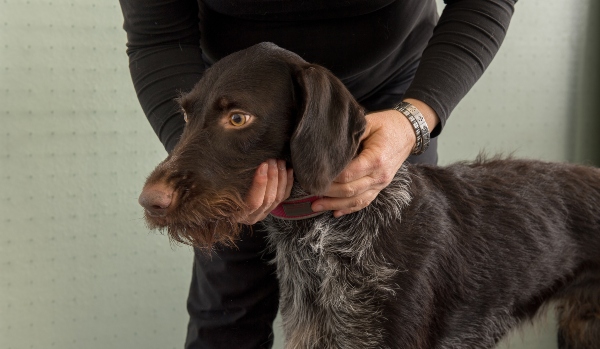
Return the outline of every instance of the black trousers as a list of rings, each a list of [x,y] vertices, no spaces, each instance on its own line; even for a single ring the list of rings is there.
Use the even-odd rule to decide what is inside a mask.
[[[275,257],[265,252],[266,245],[265,234],[259,223],[253,227],[253,232],[244,232],[237,244],[237,248],[220,248],[210,255],[195,250],[192,280],[187,305],[190,318],[185,346],[186,349],[230,349],[271,348],[273,341],[272,324],[276,316],[278,307],[278,284],[274,265],[268,263]],[[401,100],[403,92],[408,86],[410,79],[405,79],[386,90],[359,102],[369,110],[377,110],[390,109]],[[407,161],[436,164],[437,160],[437,139],[432,139],[429,150],[420,156],[411,156]]]

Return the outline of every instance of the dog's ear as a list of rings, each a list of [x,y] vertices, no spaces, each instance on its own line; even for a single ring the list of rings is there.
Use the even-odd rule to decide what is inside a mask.
[[[332,182],[356,154],[359,147],[359,140],[365,128],[364,111],[339,79],[326,69],[316,65],[306,65],[297,71],[297,80],[300,87],[302,104],[295,129],[291,137],[290,146],[292,164],[296,178],[303,189],[314,195],[324,194]]]

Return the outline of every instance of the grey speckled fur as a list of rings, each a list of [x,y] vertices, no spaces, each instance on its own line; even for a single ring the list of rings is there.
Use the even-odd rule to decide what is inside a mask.
[[[408,177],[401,171],[395,179],[371,205],[352,216],[352,220],[336,219],[329,214],[324,214],[308,221],[283,220],[269,216],[265,222],[269,235],[270,246],[276,253],[275,263],[277,267],[280,284],[280,302],[287,348],[344,348],[348,349],[385,348],[381,323],[385,321],[381,308],[383,298],[395,294],[392,276],[401,271],[375,250],[373,239],[377,238],[380,227],[389,227],[400,220],[402,210],[410,201]],[[292,197],[301,197],[306,195],[297,185]]]

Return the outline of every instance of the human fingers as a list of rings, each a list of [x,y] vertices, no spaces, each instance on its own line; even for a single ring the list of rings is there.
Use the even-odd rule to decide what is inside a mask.
[[[268,165],[268,180],[263,201],[261,207],[255,211],[261,214],[265,211],[276,201],[279,185],[281,175],[279,170],[277,161],[273,159],[270,159],[267,161]]]
[[[367,119],[365,130],[361,136],[360,142],[363,144],[363,148],[359,154],[342,170],[334,180],[334,183],[349,183],[368,175],[372,170],[372,158],[376,158],[377,154],[373,152],[371,146],[364,147],[364,141],[371,138],[372,134],[378,129],[373,127],[372,123]]]
[[[238,222],[248,224],[253,224],[264,219],[278,204],[289,197],[293,183],[293,173],[291,169],[286,169],[285,161],[281,160],[268,160],[266,163],[266,176],[267,180],[264,184],[264,190],[258,188],[252,192],[254,196],[251,200],[254,206],[249,208],[244,212],[243,216]],[[257,172],[257,177],[260,176],[261,167]],[[263,184],[259,179],[253,185],[258,183]]]
[[[244,201],[246,205],[245,209],[241,215],[241,219],[243,219],[249,214],[257,210],[261,207],[263,203],[268,181],[268,170],[269,166],[267,162],[260,165],[256,171],[252,184],[250,188]]]
[[[265,218],[268,213],[267,211],[276,200],[279,180],[279,171],[276,160],[270,158],[266,163],[267,167],[266,176],[267,180],[264,184],[263,188],[258,189],[252,194],[256,195],[251,198],[249,195],[247,200],[252,202],[253,206],[248,206],[244,217],[241,222],[247,224],[253,224]]]
[[[363,196],[365,193],[374,191],[375,194],[386,186],[384,184],[376,185],[373,179],[369,175],[350,183],[333,183],[324,197],[317,200],[311,205],[313,211],[336,211],[349,209],[360,206],[364,203],[365,196]],[[373,199],[371,199],[362,207],[365,207]],[[355,202],[351,199],[359,199],[359,202]]]
[[[271,204],[271,205],[264,210],[265,217],[283,201],[289,197],[293,183],[293,173],[291,169],[286,169],[286,164],[284,160],[277,160],[278,177],[276,194],[275,199]]]
[[[314,202],[312,206],[313,211],[333,211],[333,216],[337,218],[350,213],[356,212],[368,206],[377,196],[380,191],[376,189],[374,190],[368,190],[358,195],[346,198],[337,198],[325,197]]]
[[[327,191],[324,195],[324,197],[337,198],[348,198],[356,196],[361,194],[368,190],[372,189],[376,186],[376,182],[374,178],[370,174],[363,177],[357,179],[351,182],[345,183],[339,183],[335,182],[331,184]],[[339,207],[325,207],[329,210],[334,209],[339,209]]]
[[[327,192],[326,196],[314,202],[312,206],[313,211],[334,211],[334,216],[337,217],[363,209],[371,203],[382,189],[384,189],[393,179],[393,173],[383,170],[349,183],[333,183]]]
[[[292,169],[287,169],[287,180],[286,189],[284,197],[284,200],[289,198],[290,197],[294,182],[294,174]]]
[[[339,183],[343,184],[352,182],[357,180],[368,175],[373,172],[374,165],[372,159],[372,155],[370,149],[365,149],[354,158],[334,180],[333,183]]]

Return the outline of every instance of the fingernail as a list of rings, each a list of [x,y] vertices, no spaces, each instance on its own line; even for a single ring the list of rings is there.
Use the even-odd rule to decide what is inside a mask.
[[[278,160],[278,166],[279,170],[284,170],[286,169],[286,165],[285,161],[281,160]]]
[[[277,165],[277,164],[276,160],[272,159],[269,159],[268,161],[268,165],[272,167],[276,167]]]
[[[266,163],[264,163],[260,165],[259,170],[259,175],[261,175],[263,176],[267,175],[268,169],[268,164]]]
[[[318,212],[323,211],[324,207],[321,205],[316,205],[312,208],[314,212]]]

